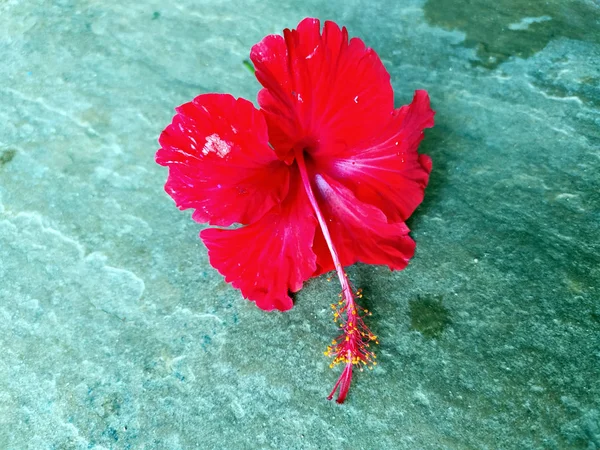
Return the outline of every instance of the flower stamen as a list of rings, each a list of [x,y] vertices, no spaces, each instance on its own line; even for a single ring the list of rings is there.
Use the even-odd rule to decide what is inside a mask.
[[[357,365],[361,371],[366,367],[372,368],[376,363],[374,353],[368,349],[371,341],[378,343],[377,338],[368,328],[363,321],[363,316],[372,314],[357,304],[355,300],[363,297],[362,290],[355,290],[351,284],[346,273],[343,268],[333,242],[325,219],[321,211],[311,186],[302,150],[297,150],[295,154],[303,185],[318,221],[332,258],[336,272],[342,288],[338,302],[331,305],[335,323],[339,323],[342,332],[331,344],[323,354],[333,358],[330,368],[338,364],[344,364],[345,366],[333,389],[327,398],[331,400],[339,388],[337,403],[343,403],[348,393],[352,378],[353,366]]]

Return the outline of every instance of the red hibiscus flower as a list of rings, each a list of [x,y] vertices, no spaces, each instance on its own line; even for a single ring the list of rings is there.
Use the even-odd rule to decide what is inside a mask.
[[[249,101],[222,94],[204,94],[177,108],[177,115],[160,136],[156,162],[170,169],[165,188],[180,209],[192,208],[195,221],[221,227],[242,224],[234,228],[209,228],[200,232],[213,266],[248,299],[264,310],[287,310],[294,306],[288,292],[298,292],[307,279],[335,269],[342,286],[339,302],[331,305],[342,332],[327,350],[334,364],[343,363],[345,367],[329,398],[339,389],[338,403],[344,401],[350,385],[353,366],[372,366],[376,362],[368,344],[377,339],[362,322],[366,312],[356,304],[361,294],[352,287],[342,267],[358,262],[386,265],[394,271],[405,268],[416,247],[404,222],[422,201],[431,168],[430,158],[417,152],[424,128],[433,126],[433,114],[426,91],[416,91],[412,103],[395,110],[390,77],[376,53],[357,38],[348,39],[347,29],[326,21],[322,30],[318,19],[304,19],[295,30],[284,29],[283,36],[269,35],[250,50],[257,78],[264,88],[258,94],[259,111]]]

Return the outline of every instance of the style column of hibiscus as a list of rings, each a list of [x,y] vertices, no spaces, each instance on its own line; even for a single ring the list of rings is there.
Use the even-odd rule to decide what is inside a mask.
[[[422,201],[431,168],[431,159],[416,152],[425,128],[433,126],[433,114],[426,91],[416,91],[412,103],[395,110],[390,77],[379,57],[358,38],[348,39],[347,30],[327,20],[322,30],[318,19],[306,18],[294,29],[266,37],[252,48],[250,56],[263,89],[258,94],[259,111],[249,101],[226,94],[204,94],[177,108],[172,123],[161,133],[156,161],[170,170],[165,189],[180,209],[193,209],[193,220],[219,227],[242,224],[235,228],[207,228],[200,235],[208,250],[210,262],[242,295],[264,310],[287,310],[294,306],[288,292],[298,292],[307,279],[335,270],[342,287],[339,300],[331,305],[342,334],[324,352],[345,368],[328,398],[339,392],[337,401],[342,403],[348,394],[353,368],[376,364],[369,344],[377,339],[366,326],[362,318],[369,313],[358,305],[361,295],[349,282],[343,268],[357,262],[386,265],[393,270],[403,270],[416,249],[404,222]]]

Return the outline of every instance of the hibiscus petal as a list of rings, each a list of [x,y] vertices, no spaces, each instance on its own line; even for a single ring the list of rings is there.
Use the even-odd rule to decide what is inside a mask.
[[[359,262],[370,264],[386,265],[393,270],[400,270],[406,267],[415,250],[415,243],[408,235],[410,230],[403,222],[389,223],[387,217],[376,207],[360,201],[350,190],[334,179],[326,175],[318,175],[314,177],[318,200],[327,223],[329,231],[343,267]],[[325,243],[322,233],[318,233],[314,242],[313,249],[317,255],[317,264],[318,268],[315,275],[323,273],[332,269],[333,265],[329,251]]]
[[[228,230],[209,228],[201,232],[201,237],[208,249],[211,265],[217,269],[233,287],[240,289],[244,297],[255,302],[263,311],[276,309],[283,311],[292,308],[293,304],[288,292],[295,292],[300,290],[304,282],[314,274],[316,266],[316,257],[312,249],[312,245],[316,226],[316,219],[306,196],[299,181],[299,175],[293,174],[289,194],[282,204],[276,206],[258,221],[241,228]]]
[[[315,153],[321,150],[328,151],[335,146],[350,146],[370,136],[386,122],[393,111],[393,94],[389,75],[376,53],[357,38],[348,39],[348,31],[332,22],[326,22],[321,34],[319,19],[303,19],[295,30],[284,29],[284,36],[268,36],[252,48],[251,58],[255,65],[257,79],[265,88],[259,92],[258,100],[267,120],[271,141],[281,158],[289,162],[292,158],[291,149],[298,145],[309,148]]]
[[[213,225],[226,226],[236,223],[249,223],[258,219],[286,196],[289,183],[289,170],[268,145],[268,132],[264,117],[249,101],[222,94],[204,94],[179,107],[173,121],[162,133],[159,140],[161,146],[156,155],[156,162],[169,168],[169,175],[165,188],[180,209],[195,208],[193,218],[199,222],[208,222]]]
[[[431,161],[428,156],[418,154],[417,148],[424,136],[424,128],[432,127],[434,112],[430,107],[428,94],[422,90],[417,90],[411,103],[397,110],[387,122],[386,126],[381,132],[353,147],[347,147],[336,153],[332,152],[318,160],[318,170],[325,172],[352,190],[358,199],[377,207],[393,222],[405,221],[422,201],[431,169]]]

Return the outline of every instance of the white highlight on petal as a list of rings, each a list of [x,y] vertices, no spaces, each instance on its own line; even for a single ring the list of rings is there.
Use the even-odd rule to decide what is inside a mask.
[[[316,53],[319,47],[319,45],[317,45],[309,55],[304,58],[307,59],[311,59]]]
[[[219,157],[223,158],[230,153],[231,149],[231,145],[225,141],[223,141],[216,133],[206,137],[206,143],[202,151],[203,155],[207,155],[210,153],[214,153]]]

